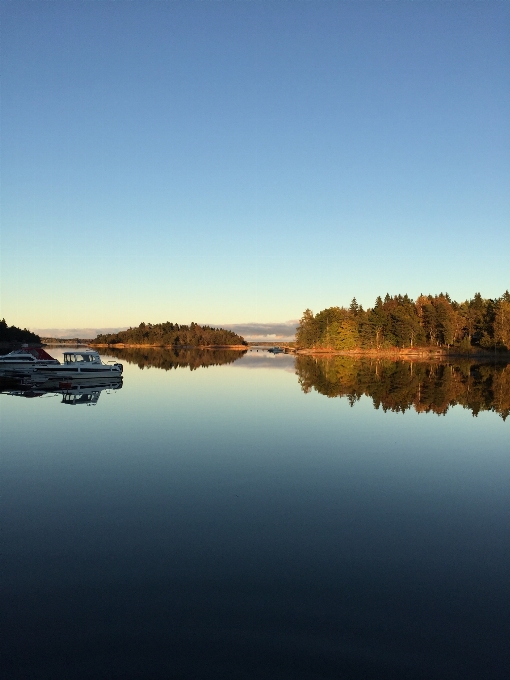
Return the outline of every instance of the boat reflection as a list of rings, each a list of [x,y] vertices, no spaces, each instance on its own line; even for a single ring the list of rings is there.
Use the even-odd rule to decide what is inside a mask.
[[[39,381],[33,376],[21,375],[0,376],[0,394],[29,398],[61,396],[61,403],[69,405],[96,405],[103,390],[109,392],[121,389],[123,385],[122,378],[109,378],[89,380],[70,379],[66,380],[52,379],[44,381]]]
[[[201,367],[218,366],[233,363],[245,355],[247,350],[213,349],[183,348],[163,348],[137,347],[135,348],[108,348],[100,349],[101,354],[121,359],[127,363],[136,364],[140,369],[155,367],[166,371],[179,368],[187,368],[195,370]]]
[[[370,359],[359,359],[343,356],[324,358],[309,356],[297,356],[296,361],[296,370],[302,390],[307,393],[313,390],[328,397],[346,397],[352,406],[363,396],[370,396],[376,409],[381,408],[385,411],[403,412],[413,408],[417,413],[428,412],[444,415],[450,407],[458,404],[471,411],[474,416],[483,411],[495,411],[505,420],[510,413],[510,364],[463,360],[453,363],[395,361]]]

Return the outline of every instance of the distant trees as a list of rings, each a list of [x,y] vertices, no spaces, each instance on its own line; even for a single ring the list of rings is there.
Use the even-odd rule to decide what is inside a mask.
[[[105,344],[109,345],[118,344],[164,346],[207,346],[218,345],[222,346],[241,345],[246,345],[244,338],[229,330],[213,328],[209,326],[201,326],[193,322],[189,326],[168,322],[157,324],[147,324],[143,322],[137,327],[113,334],[101,334],[96,337],[91,344]]]
[[[452,301],[447,293],[431,296],[420,295],[415,302],[406,295],[378,297],[373,308],[364,311],[354,297],[349,307],[330,307],[315,315],[309,308],[303,314],[296,332],[297,347],[335,350],[408,348],[423,347],[448,348],[455,347],[467,353],[475,348],[510,350],[510,294],[507,290],[501,297],[494,300],[482,298],[481,293],[476,293],[472,299],[459,303]]]
[[[41,341],[40,337],[36,334],[26,329],[21,329],[14,326],[8,326],[4,318],[0,322],[0,342],[15,343],[40,343]]]

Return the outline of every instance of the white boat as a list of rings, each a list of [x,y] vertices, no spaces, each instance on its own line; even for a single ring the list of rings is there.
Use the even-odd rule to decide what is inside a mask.
[[[60,365],[60,362],[52,357],[43,349],[39,347],[35,347],[23,346],[22,348],[13,351],[5,355],[0,355],[0,371],[4,372],[33,370],[34,368]]]
[[[123,365],[115,362],[103,363],[98,352],[91,350],[64,351],[64,362],[33,369],[35,378],[42,377],[45,379],[60,378],[78,378],[82,379],[89,378],[107,378],[118,377],[122,375]]]

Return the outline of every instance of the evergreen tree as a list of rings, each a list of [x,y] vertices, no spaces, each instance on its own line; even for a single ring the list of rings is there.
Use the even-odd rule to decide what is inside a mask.
[[[359,310],[358,304],[355,297],[354,297],[351,302],[349,309],[349,310],[353,316],[356,316],[358,313],[358,308]]]
[[[296,330],[296,342],[300,347],[311,348],[318,342],[318,334],[313,313],[310,309],[306,309]]]

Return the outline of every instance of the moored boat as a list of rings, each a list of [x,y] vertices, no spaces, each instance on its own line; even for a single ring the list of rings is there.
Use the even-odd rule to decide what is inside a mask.
[[[109,363],[103,363],[98,352],[91,350],[77,350],[64,352],[64,358],[63,363],[35,368],[34,371],[35,376],[40,376],[46,379],[57,378],[74,378],[79,377],[80,379],[99,378],[107,378],[118,377],[122,375],[123,368],[122,364],[113,362]]]

